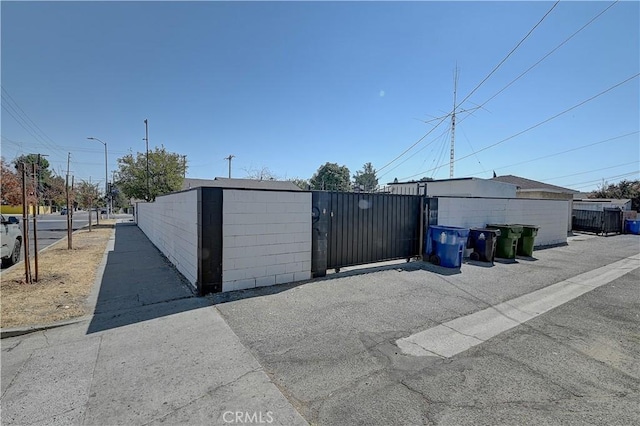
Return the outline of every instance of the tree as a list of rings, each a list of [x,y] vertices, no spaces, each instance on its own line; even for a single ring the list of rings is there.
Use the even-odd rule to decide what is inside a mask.
[[[319,168],[310,180],[311,189],[322,190],[347,191],[351,190],[350,173],[349,169],[345,166],[340,166],[336,163],[331,163],[327,162]]]
[[[120,188],[115,185],[112,190],[113,204],[114,210],[130,207],[130,201],[125,195]]]
[[[48,201],[50,206],[55,205],[59,206],[66,205],[66,198],[65,179],[59,176],[52,175],[48,183],[43,186],[43,191],[42,198],[46,201]]]
[[[310,185],[309,180],[300,178],[292,178],[287,180],[293,183],[300,188],[304,190],[308,190]]]
[[[149,152],[149,187],[147,191],[147,161],[145,153],[130,154],[118,159],[118,173],[116,184],[127,198],[144,199],[148,201],[154,201],[157,196],[179,191],[182,187],[187,166],[183,155],[167,152],[163,146]]]
[[[38,170],[39,176],[39,181],[40,185],[48,183],[51,178],[51,172],[49,169],[50,165],[48,161],[44,156],[36,154],[30,154],[26,155],[22,155],[12,160],[16,170],[21,170],[21,164],[24,163],[27,165],[27,172],[32,173],[34,163],[36,165]]]
[[[363,164],[363,169],[356,172],[356,175],[353,176],[354,180],[354,186],[360,187],[363,191],[370,192],[375,190],[378,186],[378,180],[376,176],[376,171],[370,162]]]
[[[96,201],[99,197],[99,193],[98,184],[94,184],[87,182],[83,180],[79,183],[75,189],[76,193],[76,200],[79,207],[84,208],[89,208],[93,207]]]
[[[632,199],[632,210],[640,211],[640,180],[631,181],[623,180],[616,184],[609,184],[605,182],[594,191],[589,194],[589,198],[602,198],[625,199]]]
[[[258,169],[246,169],[244,170],[246,174],[244,179],[261,180],[259,181],[266,180],[279,180],[279,177],[272,172],[268,167],[263,166],[262,168]]]
[[[22,191],[21,186],[22,179],[10,165],[5,160],[3,156],[1,159],[0,194],[1,204],[18,205],[22,203]]]

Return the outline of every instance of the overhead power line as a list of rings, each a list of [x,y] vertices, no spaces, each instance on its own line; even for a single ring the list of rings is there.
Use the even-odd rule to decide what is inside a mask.
[[[514,83],[525,75],[542,62],[551,55],[575,36],[583,30],[616,4],[620,0],[616,0],[606,8],[567,38],[536,62],[501,89],[488,99],[482,103],[479,107],[482,107],[492,100],[500,94]]]
[[[3,109],[28,133],[42,146],[52,151],[50,155],[57,157],[60,161],[62,158],[59,153],[60,148],[24,111],[6,89],[2,87],[2,92],[1,97],[3,101],[2,104]]]
[[[446,134],[450,133],[450,128],[448,127],[439,135],[425,144],[419,149],[413,153],[413,157],[420,152],[428,147],[435,142],[439,140]],[[382,174],[378,174],[379,179],[380,178],[390,173],[406,162],[412,158],[412,156],[406,158],[402,161]],[[379,168],[378,170],[375,172],[379,172]]]
[[[640,174],[640,170],[636,170],[631,172],[612,176],[604,177],[598,179],[587,181],[566,185],[566,187],[571,187],[575,189],[579,189],[584,187],[591,186],[595,183],[605,181],[608,179],[617,179]]]
[[[568,153],[587,148],[600,144],[608,142],[626,137],[640,133],[639,131],[632,132],[610,138],[603,140],[597,142],[591,143],[555,153],[546,155],[523,161],[503,166],[495,167],[493,169],[494,171],[517,166],[544,159]],[[480,172],[471,173],[470,176],[472,176],[486,172],[484,170]]]
[[[620,0],[616,0],[595,16],[589,21],[568,37],[527,69],[510,82],[484,102],[477,107],[481,108],[496,97],[521,78],[541,63],[569,41],[599,18]],[[469,99],[472,95],[506,60],[547,16],[557,5],[557,1],[553,6],[516,46],[476,87],[457,105],[460,105]],[[385,167],[394,162],[405,154],[423,140],[421,139],[414,144],[393,160],[385,165]],[[459,124],[469,116],[465,116],[457,122]],[[442,123],[440,122],[436,127]]]
[[[560,0],[558,0],[525,36],[517,44],[498,65],[496,65],[492,71],[457,105],[459,106],[467,100],[480,87],[488,80],[491,76],[519,47],[533,32],[558,4]],[[407,153],[421,142],[438,127],[455,111],[455,104],[454,106],[454,110],[443,117],[440,120],[430,131],[409,147],[396,157],[378,169],[378,173],[383,170],[406,154]]]
[[[434,131],[448,116],[449,115],[442,117],[440,120],[432,129],[419,139],[412,145],[392,160],[378,169],[378,171],[381,171],[387,167],[400,158],[417,145]]]
[[[461,105],[473,95],[500,67],[520,46],[547,17],[555,7],[559,4],[560,0],[557,0],[554,4],[545,14],[534,26],[517,44],[505,57],[501,62],[497,64],[489,74],[457,105]]]
[[[545,181],[551,181],[568,177],[591,173],[604,170],[625,166],[632,164],[638,164],[638,160],[630,162],[616,165],[602,168],[598,169],[592,169],[587,171],[575,173],[572,174],[555,177],[550,178],[546,178]]]
[[[640,73],[638,73],[622,81],[575,105],[540,122],[504,139],[480,149],[474,153],[456,159],[455,162],[468,158],[480,152],[485,151],[508,141],[513,139],[546,123],[555,119],[597,98],[622,85],[638,77]],[[423,173],[426,173],[432,170],[428,170],[402,179],[409,179]],[[441,166],[437,168],[443,167]]]

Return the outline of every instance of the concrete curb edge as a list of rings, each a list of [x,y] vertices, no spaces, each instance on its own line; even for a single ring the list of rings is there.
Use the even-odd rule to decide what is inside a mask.
[[[51,329],[83,322],[91,319],[93,314],[92,314],[68,320],[46,324],[4,329],[0,329],[0,339],[2,339],[24,335],[40,331]],[[89,309],[94,310],[103,276],[106,266],[109,252],[113,250],[115,239],[115,225],[107,243],[103,257],[98,267],[95,279],[90,293],[87,299]],[[64,238],[41,250],[40,253],[60,243]],[[22,263],[22,261],[11,267],[12,268]],[[78,232],[81,228],[74,232]],[[116,224],[121,222],[116,221]]]

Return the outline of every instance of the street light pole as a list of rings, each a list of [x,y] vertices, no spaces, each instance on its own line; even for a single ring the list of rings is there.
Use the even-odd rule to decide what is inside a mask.
[[[110,197],[108,193],[108,178],[107,147],[107,143],[99,139],[100,138],[91,137],[86,138],[90,140],[94,140],[98,141],[104,145],[105,153],[105,184],[106,210],[107,214],[106,215],[107,219],[109,219],[109,201]]]
[[[150,196],[149,172],[149,159],[148,154],[149,156],[148,139],[148,121],[146,118],[144,121],[145,126],[145,130],[146,152],[146,169],[147,197],[147,201],[150,201],[151,197]]]

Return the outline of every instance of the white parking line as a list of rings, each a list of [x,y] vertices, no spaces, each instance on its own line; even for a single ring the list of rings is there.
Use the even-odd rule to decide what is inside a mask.
[[[436,356],[448,358],[464,351],[542,314],[612,281],[640,267],[640,253],[619,261],[576,276],[533,292],[469,315],[455,319],[396,341],[397,346],[406,354],[416,356]]]

